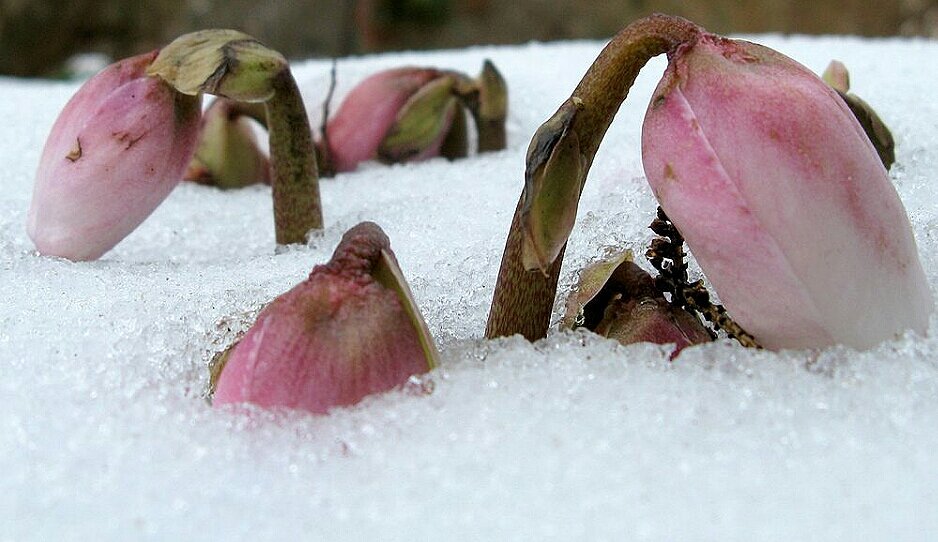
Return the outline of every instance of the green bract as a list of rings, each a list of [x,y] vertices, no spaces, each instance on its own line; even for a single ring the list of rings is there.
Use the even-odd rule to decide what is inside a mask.
[[[163,78],[180,92],[191,95],[206,93],[246,102],[265,102],[274,95],[273,77],[288,68],[287,60],[279,53],[265,46],[251,36],[235,30],[212,29],[195,32],[181,36],[162,49],[146,73]]]

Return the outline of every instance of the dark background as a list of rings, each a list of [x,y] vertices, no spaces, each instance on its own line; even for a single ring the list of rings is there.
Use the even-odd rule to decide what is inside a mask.
[[[745,33],[768,32],[878,36],[911,35],[938,37],[938,0],[816,0],[812,1],[734,0],[682,1],[676,0],[305,0],[275,2],[252,0],[45,0],[0,0],[0,74],[23,76],[51,76],[62,73],[63,63],[76,53],[99,52],[116,59],[156,48],[185,32],[210,27],[236,28],[253,35],[290,58],[334,56],[404,49],[448,48],[479,44],[503,44],[581,38],[607,38],[635,18],[657,11],[684,16],[717,33]]]

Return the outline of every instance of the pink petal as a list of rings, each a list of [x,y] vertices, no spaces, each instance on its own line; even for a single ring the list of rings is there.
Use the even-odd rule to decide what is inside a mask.
[[[255,324],[234,348],[221,373],[213,399],[213,405],[248,402],[264,407],[285,407],[323,413],[335,406],[352,405],[368,395],[389,390],[407,381],[411,375],[427,372],[429,365],[413,322],[394,291],[381,285],[371,274],[382,251],[389,251],[386,237],[376,239],[372,231],[362,236],[360,226],[348,233],[329,264],[315,267],[309,278],[275,300],[263,310]]]
[[[933,306],[904,208],[869,140],[842,101],[814,74],[783,55],[757,45],[709,37],[676,52],[649,108],[643,131],[643,160],[647,176],[666,213],[684,235],[691,250],[732,316],[767,348],[819,347],[839,343],[865,349],[910,328],[923,333]]]
[[[439,75],[438,70],[408,67],[383,71],[365,79],[349,93],[336,113],[330,120],[327,126],[330,156],[337,171],[352,171],[361,162],[374,159],[378,148],[387,131],[393,124],[399,111],[411,96],[427,83]]]
[[[77,260],[97,259],[137,227],[159,204],[179,181],[194,149],[199,119],[198,100],[179,95],[159,79],[142,76],[151,53],[122,62],[109,68],[83,86],[66,106],[53,128],[41,157],[26,229],[41,253]]]

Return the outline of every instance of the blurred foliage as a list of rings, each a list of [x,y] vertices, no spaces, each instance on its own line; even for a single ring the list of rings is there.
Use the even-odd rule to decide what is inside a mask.
[[[155,48],[184,32],[207,27],[236,28],[252,34],[289,57],[332,56],[400,49],[447,48],[486,43],[499,44],[581,38],[606,39],[633,19],[657,11],[682,15],[718,33],[777,32],[819,34],[854,34],[870,36],[905,35],[938,36],[938,0],[816,0],[807,3],[778,0],[614,0],[599,2],[579,0],[294,0],[290,2],[262,2],[251,0],[0,0],[0,74],[30,76],[55,74],[65,60],[78,53],[99,52],[116,59]]]

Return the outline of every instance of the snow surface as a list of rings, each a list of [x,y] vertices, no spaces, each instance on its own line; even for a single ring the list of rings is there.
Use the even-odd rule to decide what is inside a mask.
[[[524,152],[532,132],[567,96],[603,44],[582,42],[368,57],[340,61],[338,97],[373,70],[405,64],[432,65],[476,73],[484,57],[493,59],[511,85],[508,151],[459,161],[388,167],[373,164],[321,183],[327,227],[305,247],[274,253],[270,190],[262,186],[233,192],[182,184],[145,224],[97,263],[74,263],[37,256],[23,228],[37,160],[49,126],[77,85],[0,78],[0,540],[546,540],[856,540],[926,540],[938,537],[938,320],[932,317],[929,338],[910,336],[861,354],[844,348],[776,353],[746,350],[726,341],[687,350],[672,364],[666,348],[642,344],[625,347],[585,333],[558,333],[533,345],[518,338],[481,340],[508,224],[521,188]],[[366,218],[384,226],[442,353],[442,367],[404,388],[325,415],[212,410],[203,398],[209,359],[249,325],[259,308],[328,258],[344,230]],[[891,175],[910,214],[931,288],[938,286],[938,100],[934,81],[938,41],[760,36],[755,38],[821,72],[832,57],[847,63],[855,91],[876,107],[896,135],[898,161]],[[604,142],[587,183],[561,280],[562,291],[573,283],[576,271],[614,245],[642,249],[656,205],[641,170],[639,136],[644,109],[665,63],[659,57],[644,71]],[[294,67],[315,121],[328,84],[329,62],[309,60]]]

